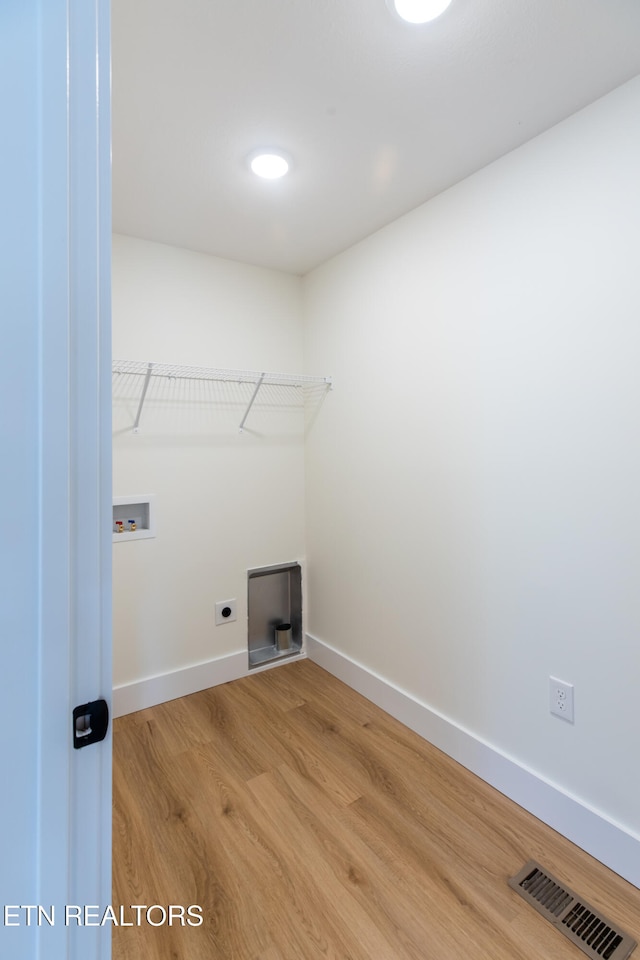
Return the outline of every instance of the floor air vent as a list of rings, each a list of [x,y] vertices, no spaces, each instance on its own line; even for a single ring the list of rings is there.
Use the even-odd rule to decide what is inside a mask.
[[[626,960],[637,945],[635,941],[534,861],[529,861],[516,876],[509,880],[509,885],[590,957],[605,960]]]

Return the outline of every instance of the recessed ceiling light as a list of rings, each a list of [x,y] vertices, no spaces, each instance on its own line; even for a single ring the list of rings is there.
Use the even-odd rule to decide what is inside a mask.
[[[404,20],[410,23],[416,24],[420,24],[428,22],[438,17],[445,11],[453,0],[386,0],[393,11],[394,11]]]
[[[266,179],[276,179],[285,175],[289,169],[289,162],[283,155],[275,152],[264,151],[252,155],[250,162],[251,169],[256,175]]]

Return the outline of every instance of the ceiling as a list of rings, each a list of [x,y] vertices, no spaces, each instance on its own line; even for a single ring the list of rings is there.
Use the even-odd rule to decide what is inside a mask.
[[[448,11],[430,24],[412,27],[390,13],[384,0],[112,0],[113,68],[113,214],[114,231],[301,275],[640,73],[640,2],[636,0],[454,0]],[[293,158],[291,174],[279,181],[261,181],[248,170],[247,155],[261,146],[281,148]]]

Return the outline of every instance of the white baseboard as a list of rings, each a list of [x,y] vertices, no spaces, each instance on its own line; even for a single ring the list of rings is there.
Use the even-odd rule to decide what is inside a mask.
[[[311,635],[306,634],[306,651],[309,658],[357,691],[512,800],[640,889],[640,839],[504,754],[358,663]]]
[[[116,718],[224,683],[247,676],[306,656],[304,649],[299,655],[249,669],[247,651],[245,650],[175,671],[114,687],[112,694],[112,716]]]

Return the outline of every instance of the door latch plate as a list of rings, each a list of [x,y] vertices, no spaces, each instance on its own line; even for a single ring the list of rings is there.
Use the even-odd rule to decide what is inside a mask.
[[[108,706],[104,698],[75,707],[73,711],[73,722],[72,735],[74,748],[78,749],[105,740],[109,723],[109,715]]]

